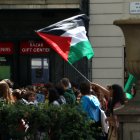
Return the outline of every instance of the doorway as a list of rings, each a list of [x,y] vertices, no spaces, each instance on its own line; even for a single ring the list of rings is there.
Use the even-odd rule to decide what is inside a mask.
[[[47,84],[49,81],[49,59],[47,58],[31,58],[31,84],[35,85],[42,84]]]

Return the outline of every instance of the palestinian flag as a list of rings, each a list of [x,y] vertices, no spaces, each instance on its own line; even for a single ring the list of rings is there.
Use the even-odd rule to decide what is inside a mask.
[[[72,64],[77,61],[84,57],[86,57],[89,59],[93,57],[94,55],[93,49],[86,35],[86,31],[85,26],[87,22],[88,24],[88,18],[85,14],[81,14],[61,21],[44,28],[37,31],[36,31],[39,36],[47,42],[50,46],[52,48],[62,57],[68,62]]]

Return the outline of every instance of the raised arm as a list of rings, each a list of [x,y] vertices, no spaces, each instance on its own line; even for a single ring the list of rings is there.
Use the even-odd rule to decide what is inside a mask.
[[[110,91],[104,87],[98,84],[93,82],[94,83],[91,83],[93,90],[95,89],[103,93],[106,98],[109,98],[110,96]]]

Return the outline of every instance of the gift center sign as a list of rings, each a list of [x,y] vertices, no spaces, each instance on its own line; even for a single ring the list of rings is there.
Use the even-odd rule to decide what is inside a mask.
[[[0,52],[1,56],[3,54],[13,54],[13,52],[14,44],[11,42],[0,42]]]
[[[140,2],[130,2],[130,14],[140,14]]]
[[[49,47],[45,42],[41,41],[23,41],[25,42],[21,42],[20,47],[20,53],[23,54],[48,54],[46,53],[50,52],[50,48]]]

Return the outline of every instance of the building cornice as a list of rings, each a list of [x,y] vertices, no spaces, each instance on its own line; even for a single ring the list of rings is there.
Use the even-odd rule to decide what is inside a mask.
[[[80,8],[81,0],[58,0],[60,1],[56,0],[23,0],[25,1],[21,0],[2,0],[4,1],[0,1],[0,9],[75,9]]]

